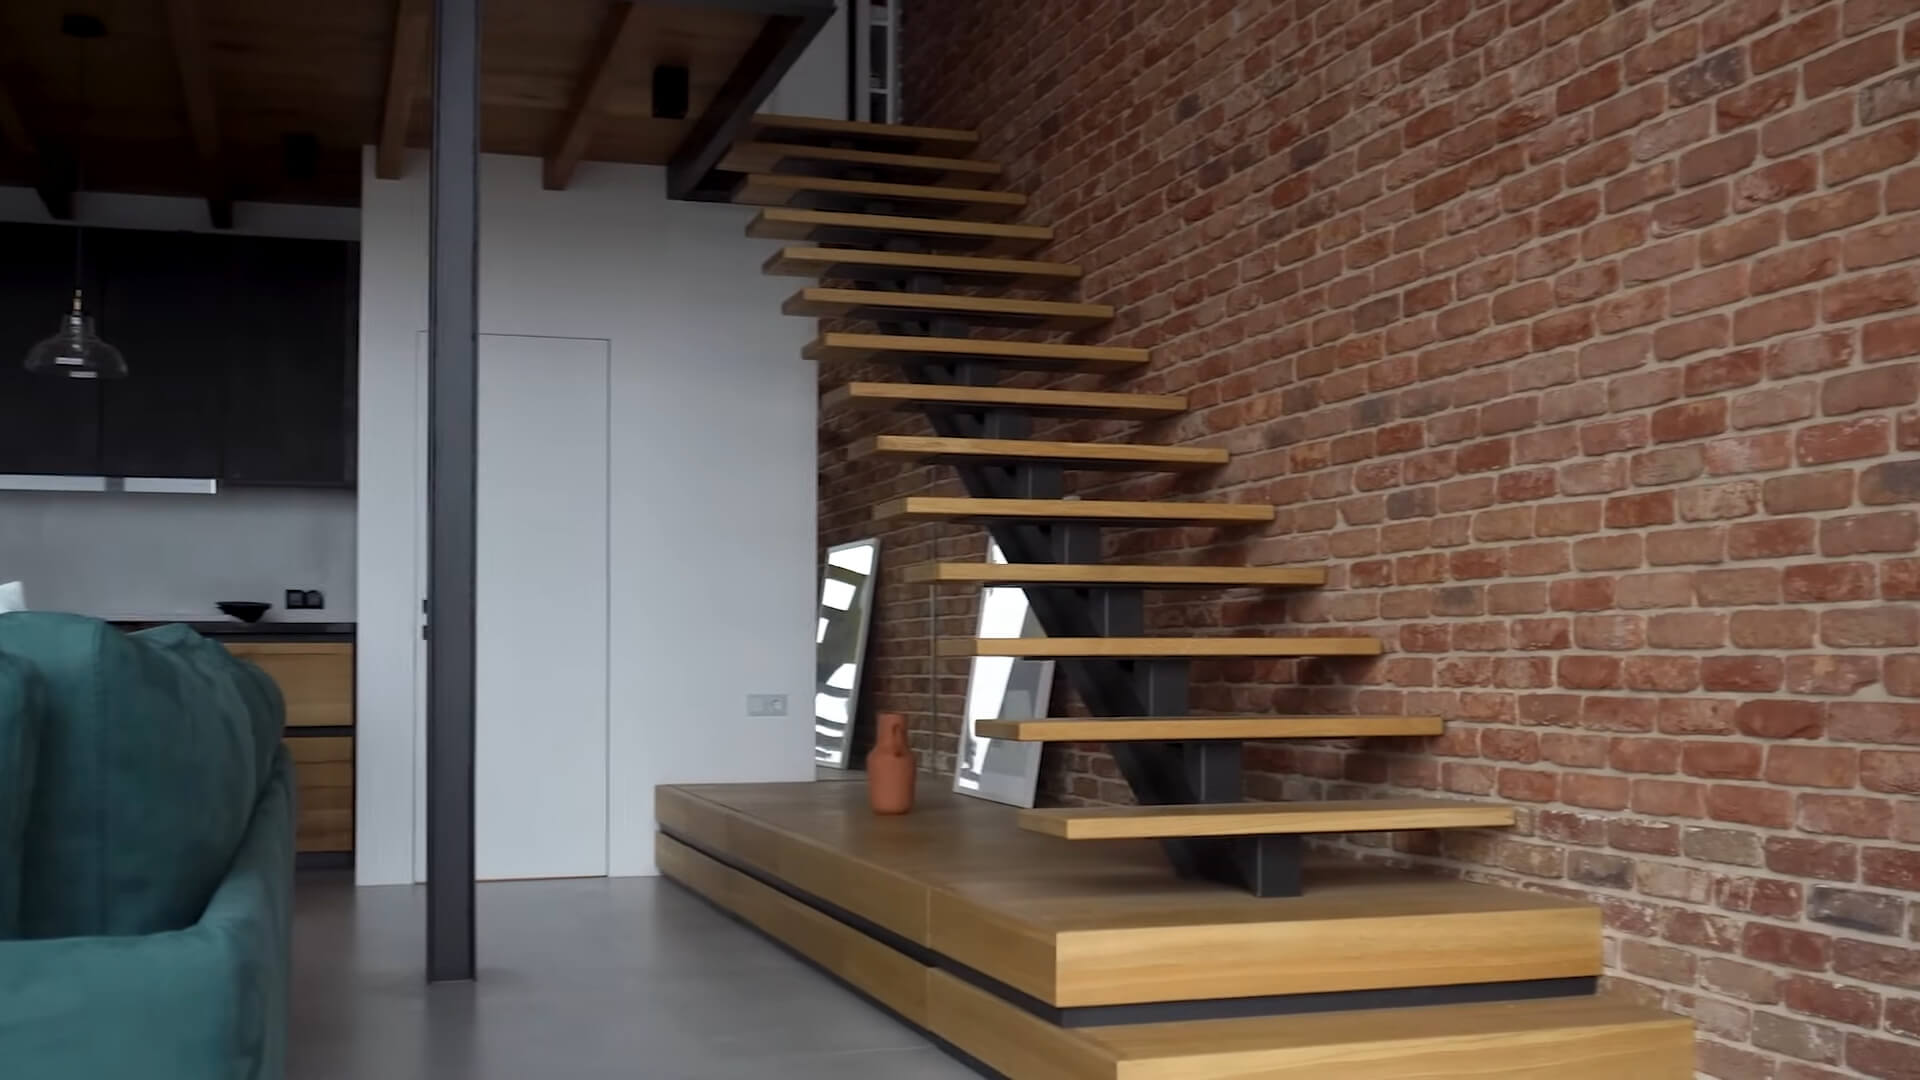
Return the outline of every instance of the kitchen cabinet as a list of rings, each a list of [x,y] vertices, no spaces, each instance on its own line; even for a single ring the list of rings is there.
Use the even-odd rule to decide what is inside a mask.
[[[353,243],[151,231],[88,229],[89,302],[102,335],[124,351],[130,377],[102,384],[30,376],[18,365],[31,343],[53,332],[72,289],[72,229],[56,226],[0,225],[0,352],[0,473],[214,477],[235,485],[351,487],[355,479],[357,344],[357,247]]]
[[[51,474],[97,474],[100,470],[101,395],[99,383],[29,374],[22,366],[30,346],[54,333],[69,309],[74,281],[74,236],[72,228],[48,226],[0,226],[0,378],[0,473]]]
[[[256,664],[277,682],[286,706],[285,745],[293,764],[296,793],[296,853],[335,856],[352,853],[354,845],[354,644],[345,641],[263,642],[225,639],[222,643],[232,655]]]

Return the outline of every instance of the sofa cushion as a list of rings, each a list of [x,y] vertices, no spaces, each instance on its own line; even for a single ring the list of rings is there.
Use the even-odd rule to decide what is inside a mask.
[[[20,613],[0,616],[0,651],[34,666],[44,686],[45,718],[22,869],[21,936],[28,938],[151,933],[193,925],[232,860],[273,760],[283,715],[279,694],[265,675],[185,627],[174,626],[128,636],[99,621],[71,615]]]
[[[35,772],[35,762],[41,713],[37,677],[25,663],[0,653],[0,940],[17,937],[20,929],[21,871],[24,860],[24,843]]]

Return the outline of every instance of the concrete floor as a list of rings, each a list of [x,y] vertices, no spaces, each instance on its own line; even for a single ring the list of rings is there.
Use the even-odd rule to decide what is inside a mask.
[[[949,1080],[977,1077],[891,1017],[684,891],[658,879],[605,879],[482,884],[477,892],[481,975],[475,983],[427,986],[422,977],[424,889],[406,887],[354,889],[346,875],[304,874],[297,890],[289,1080],[626,1080],[712,1080],[777,1076],[787,1080]]]

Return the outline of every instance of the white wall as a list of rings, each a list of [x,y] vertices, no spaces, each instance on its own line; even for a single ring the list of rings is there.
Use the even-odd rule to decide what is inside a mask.
[[[608,527],[612,565],[578,570],[608,577],[609,869],[615,875],[652,874],[652,788],[670,782],[806,779],[812,775],[810,719],[815,541],[815,372],[799,354],[814,324],[778,314],[796,282],[759,274],[770,245],[741,236],[752,212],[741,207],[669,202],[661,168],[586,163],[567,192],[544,191],[537,159],[488,155],[482,158],[481,328],[484,333],[608,339],[612,352]],[[403,181],[374,180],[367,155],[363,206],[361,347],[357,865],[361,884],[412,882],[422,845],[419,696],[420,514],[423,381],[414,342],[426,324],[427,198],[425,154],[413,155]],[[778,721],[745,716],[749,693],[786,693],[792,714]]]
[[[352,621],[355,602],[353,492],[230,488],[214,496],[0,491],[0,581],[23,580],[33,609],[77,612],[101,617],[223,620],[214,606],[217,600],[259,600],[275,604],[275,621]],[[285,588],[322,589],[328,607],[320,610],[280,611]]]
[[[260,600],[274,603],[276,620],[349,621],[355,616],[354,499],[352,492],[229,488],[214,496],[0,492],[0,580],[25,579],[33,607],[112,617],[221,619],[213,604],[217,599]],[[75,199],[76,221],[92,227],[212,232],[203,199],[80,192]],[[352,241],[359,237],[359,212],[354,208],[237,203],[234,234]],[[0,222],[51,223],[36,193],[24,187],[0,187]],[[278,608],[288,587],[321,589],[327,608],[289,613]]]
[[[842,119],[849,118],[847,71],[850,62],[848,31],[850,13],[847,4],[843,3],[764,103],[760,111],[787,115],[814,116]]]

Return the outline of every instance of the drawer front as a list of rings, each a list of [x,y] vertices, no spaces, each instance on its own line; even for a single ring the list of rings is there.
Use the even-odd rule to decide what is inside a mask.
[[[277,681],[286,703],[286,723],[288,727],[349,726],[354,722],[354,645],[340,642],[292,643],[276,642],[226,642],[228,652],[256,664]]]
[[[297,793],[296,850],[300,852],[350,852],[354,845],[353,810],[353,738],[330,737],[296,737],[284,741],[293,763]]]

